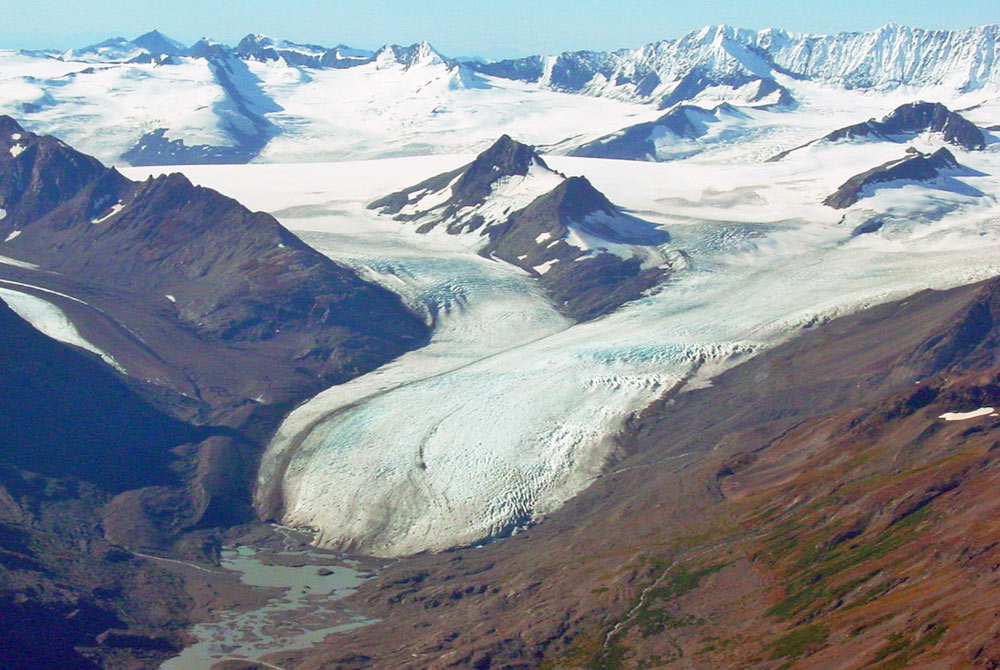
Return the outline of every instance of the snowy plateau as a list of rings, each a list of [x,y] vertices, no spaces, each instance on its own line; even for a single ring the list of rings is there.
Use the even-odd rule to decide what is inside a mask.
[[[675,40],[612,53],[585,52],[490,63],[450,60],[424,44],[367,51],[297,45],[252,35],[235,48],[204,42],[186,50],[168,40],[151,50],[128,40],[62,54],[0,52],[0,111],[22,119],[27,130],[52,134],[113,165],[133,180],[175,171],[273,216],[314,248],[397,294],[434,328],[430,343],[374,371],[323,391],[291,412],[264,454],[257,481],[256,500],[281,498],[282,523],[316,530],[322,546],[391,557],[483,542],[535,522],[615,466],[616,436],[629,416],[670,390],[709,385],[713,375],[830,318],[931,288],[949,288],[1000,274],[1000,27],[947,32],[888,26],[878,31],[827,37],[712,27]],[[640,297],[595,320],[575,322],[561,313],[537,280],[552,273],[550,260],[531,271],[480,253],[483,233],[425,230],[368,208],[373,201],[465,165],[504,134],[538,148],[551,171],[568,177],[583,176],[632,220],[652,223],[664,233],[655,258],[671,259],[669,278]],[[977,126],[986,147],[971,150],[946,140],[946,132],[929,127],[898,135],[814,142],[835,130],[879,118],[917,101],[939,102]],[[854,177],[914,152],[929,155],[945,147],[958,164],[928,177],[873,181],[843,210],[823,202]],[[557,183],[549,173],[531,174],[516,188],[497,188],[485,208],[503,217]],[[611,160],[579,151],[642,128],[639,144],[654,147],[632,160]],[[19,310],[69,341],[79,337],[63,316],[21,300]],[[414,206],[432,210],[447,194],[421,193]],[[685,124],[655,123],[683,105]],[[559,242],[538,234],[540,247]]]

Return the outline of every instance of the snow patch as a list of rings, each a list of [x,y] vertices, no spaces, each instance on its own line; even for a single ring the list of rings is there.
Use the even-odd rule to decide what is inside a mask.
[[[962,421],[992,415],[994,412],[994,408],[990,407],[984,407],[979,409],[967,412],[947,412],[938,417],[947,421]]]
[[[109,219],[114,216],[122,210],[124,206],[120,201],[112,206],[110,210],[103,216],[92,220],[91,223],[95,224],[99,224]]]
[[[533,267],[533,270],[539,274],[545,274],[561,259],[554,259]]]
[[[22,261],[4,256],[0,255],[0,263],[25,269],[38,270],[39,266],[30,262]]]
[[[18,156],[24,151],[25,147],[19,144],[15,144],[10,147],[9,151],[12,156],[16,158]]]
[[[6,288],[0,286],[0,298],[16,313],[40,332],[49,337],[58,341],[75,346],[98,355],[107,363],[124,373],[124,369],[109,355],[84,338],[63,311],[52,303],[31,294]]]

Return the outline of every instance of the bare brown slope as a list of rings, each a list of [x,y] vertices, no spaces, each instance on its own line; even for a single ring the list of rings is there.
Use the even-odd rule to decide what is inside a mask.
[[[995,320],[999,281],[942,292],[926,292],[809,330],[794,340],[715,379],[712,387],[675,395],[635,418],[622,447],[632,454],[544,523],[490,547],[415,558],[367,587],[358,601],[384,621],[279,662],[299,668],[742,668],[815,667],[925,667],[932,650],[953,663],[991,656],[972,648],[995,623],[987,602],[1000,596],[990,578],[993,503],[982,498],[992,479],[992,418],[975,431],[935,419],[945,409],[967,409],[995,398]],[[957,604],[965,596],[983,604],[962,613]]]
[[[427,327],[392,293],[367,281],[307,246],[269,215],[249,211],[239,203],[176,174],[136,183],[52,138],[26,132],[7,116],[0,119],[0,252],[17,262],[0,262],[0,286],[29,293],[60,306],[87,339],[111,355],[128,374],[128,383],[155,405],[188,422],[227,426],[240,434],[206,441],[187,455],[187,483],[196,498],[209,498],[180,516],[212,525],[243,522],[252,517],[249,490],[260,449],[282,415],[306,396],[374,368],[427,340]],[[138,517],[115,506],[105,522],[120,541],[138,537],[154,540]],[[170,522],[167,537],[179,527]]]
[[[27,133],[8,117],[0,117],[0,287],[34,296],[58,306],[86,339],[109,354],[128,374],[120,374],[95,357],[48,339],[0,306],[0,401],[0,658],[0,667],[154,667],[177,646],[193,615],[181,581],[128,551],[157,549],[209,562],[217,558],[219,528],[254,520],[250,491],[261,451],[283,414],[310,394],[374,368],[426,340],[427,327],[392,294],[308,247],[267,214],[251,212],[232,199],[173,174],[137,184],[53,138]]]

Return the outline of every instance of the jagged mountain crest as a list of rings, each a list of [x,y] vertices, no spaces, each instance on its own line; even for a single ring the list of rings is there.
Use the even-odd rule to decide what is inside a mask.
[[[180,42],[172,39],[157,30],[152,30],[131,40],[119,36],[77,49],[72,49],[61,55],[63,59],[95,60],[100,61],[149,61],[166,57],[187,55],[188,48]]]
[[[274,337],[269,331],[289,329],[294,322],[328,330],[321,338],[342,339],[364,319],[378,320],[378,309],[396,312],[402,309],[394,295],[368,284],[303,243],[267,214],[251,212],[235,201],[212,190],[194,185],[185,177],[176,173],[135,183],[54,138],[25,133],[13,119],[0,116],[0,143],[25,142],[24,149],[13,157],[9,151],[0,154],[0,198],[7,213],[0,221],[0,236],[20,231],[7,247],[20,258],[39,267],[109,286],[128,286],[131,292],[146,292],[158,300],[166,293],[186,301],[177,311],[179,319],[205,334],[230,340]],[[370,292],[371,305],[358,304],[346,311],[336,293]],[[422,327],[414,318],[406,327],[412,337],[421,337]],[[231,277],[244,276],[247,285],[234,288]],[[275,292],[284,296],[272,302],[260,297]],[[253,295],[238,296],[248,286],[254,286]]]
[[[911,148],[905,157],[888,162],[852,177],[824,200],[824,204],[835,209],[843,209],[849,207],[868,195],[876,185],[894,182],[902,183],[923,182],[935,179],[945,173],[960,167],[953,154],[944,147],[928,155]]]
[[[821,143],[834,143],[854,140],[883,141],[899,143],[907,142],[924,133],[932,133],[939,136],[946,143],[971,151],[983,150],[986,145],[986,137],[981,129],[958,113],[950,110],[944,104],[919,101],[899,106],[880,120],[873,119],[838,129],[818,139],[780,153],[768,159],[768,163],[778,161],[799,150]]]
[[[42,216],[79,192],[86,186],[109,172],[100,162],[73,149],[52,136],[40,136],[26,131],[10,116],[0,116],[0,205],[5,215],[0,219],[0,229],[9,233]]]
[[[407,68],[420,65],[428,65],[447,64],[448,60],[437,51],[425,40],[408,46],[392,45],[385,45],[375,53],[374,60],[381,65],[392,63],[400,64]]]
[[[526,176],[533,164],[545,170],[551,170],[533,147],[513,140],[509,135],[504,134],[490,147],[479,155],[465,170],[455,186],[456,192],[469,193],[471,197],[486,196],[491,186],[500,179],[507,177]]]
[[[420,222],[420,232],[426,232],[442,223],[453,234],[476,231],[484,235],[490,224],[504,220],[510,213],[527,205],[536,197],[556,187],[565,177],[549,168],[533,147],[516,141],[506,134],[475,158],[472,162],[453,171],[433,177],[411,187],[372,202],[368,207],[401,220]]]
[[[706,27],[675,40],[661,40],[641,47],[611,52],[569,52],[546,58],[536,56],[471,65],[492,76],[535,82],[557,90],[657,102],[665,106],[693,99],[714,85],[739,90],[752,83],[776,93],[775,102],[793,102],[778,80],[778,75],[821,82],[847,88],[891,89],[906,85],[923,86],[944,85],[965,92],[1000,83],[1000,69],[993,65],[1000,61],[1000,26],[994,25],[955,31],[933,31],[889,25],[869,33],[842,33],[835,35],[802,35],[775,29],[754,31],[722,25]],[[760,101],[770,94],[757,92]],[[755,95],[747,91],[747,101]]]

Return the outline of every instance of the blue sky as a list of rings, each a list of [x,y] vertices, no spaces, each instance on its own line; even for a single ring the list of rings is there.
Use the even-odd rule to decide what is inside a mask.
[[[1000,22],[1000,6],[996,0],[967,0],[949,5],[943,13],[941,0],[843,0],[833,3],[818,3],[807,0],[703,0],[699,2],[684,0],[575,0],[440,0],[433,2],[394,0],[230,0],[226,2],[211,0],[0,0],[4,20],[0,27],[0,48],[64,48],[80,46],[114,36],[133,37],[155,27],[187,44],[205,35],[231,44],[250,31],[298,41],[374,48],[386,43],[407,44],[426,39],[448,56],[481,55],[492,57],[582,49],[602,50],[636,46],[659,39],[672,38],[705,25],[723,23],[750,28],[779,27],[794,31],[827,33],[849,30],[868,30],[892,22],[920,27],[949,29]]]

